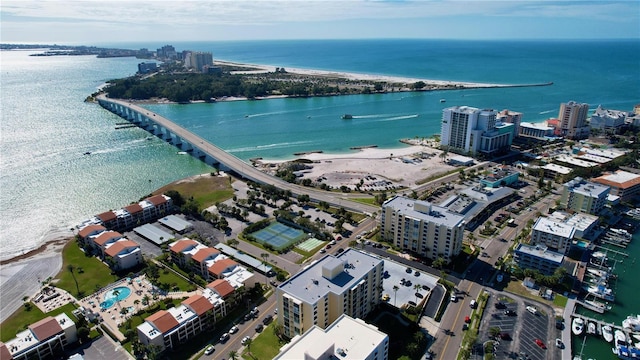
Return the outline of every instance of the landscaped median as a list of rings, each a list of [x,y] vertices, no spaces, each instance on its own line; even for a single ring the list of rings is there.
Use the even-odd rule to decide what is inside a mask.
[[[471,350],[477,340],[479,326],[482,318],[487,301],[489,297],[489,292],[484,291],[477,297],[477,307],[472,312],[470,317],[471,321],[468,329],[464,334],[463,341],[462,339],[461,349],[458,354],[457,359],[462,360],[470,359],[469,358],[471,354]]]

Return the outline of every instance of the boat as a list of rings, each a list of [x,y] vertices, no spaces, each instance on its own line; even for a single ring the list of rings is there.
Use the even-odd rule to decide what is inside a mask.
[[[88,151],[83,154],[85,155],[89,155],[92,153]]]
[[[596,324],[592,322],[588,322],[587,329],[587,334],[596,334]]]
[[[584,300],[582,304],[584,307],[595,312],[602,313],[606,311],[611,310],[611,306],[607,304],[593,300]]]
[[[596,286],[589,286],[585,289],[589,292],[588,293],[602,299],[609,301],[615,301],[615,297],[612,290],[603,285],[598,285]]]
[[[350,114],[345,114],[340,118],[345,119],[353,119],[353,116]]]
[[[446,101],[446,99],[442,98],[441,100],[440,98],[440,103],[445,103]]]
[[[577,336],[581,334],[584,330],[584,320],[581,318],[577,317],[573,319],[572,326],[572,330],[573,334]]]
[[[182,151],[178,151],[177,154],[180,155],[188,155],[188,152]]]
[[[622,324],[623,328],[629,329],[633,331],[640,331],[640,315],[631,315],[626,317],[626,319],[622,321]]]
[[[632,359],[640,359],[640,349],[637,349],[633,347],[629,347],[625,345],[616,345],[616,347],[612,348],[612,352],[616,355],[617,355],[619,359],[627,360]]]
[[[626,335],[622,330],[618,329],[617,328],[614,332],[614,337],[616,346],[617,345],[625,345],[627,344],[627,340]]]
[[[614,337],[612,328],[610,325],[606,325],[602,327],[602,331],[603,337],[607,342],[612,342]]]

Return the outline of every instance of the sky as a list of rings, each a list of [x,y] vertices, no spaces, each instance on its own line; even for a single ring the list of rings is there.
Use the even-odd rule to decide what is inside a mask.
[[[640,39],[640,0],[602,1],[496,1],[474,0],[467,1],[449,0],[287,0],[135,1],[113,0],[68,1],[56,0],[1,0],[0,5],[0,41],[4,43],[71,44],[91,45],[105,43],[153,41],[203,41],[289,39],[358,39],[375,38],[476,39],[481,40],[504,39]]]

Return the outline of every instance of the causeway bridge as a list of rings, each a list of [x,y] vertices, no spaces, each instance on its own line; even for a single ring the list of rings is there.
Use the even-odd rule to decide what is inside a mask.
[[[269,184],[283,190],[288,190],[296,196],[305,194],[315,201],[323,201],[336,206],[370,215],[379,211],[378,207],[347,200],[352,194],[333,193],[286,182],[281,179],[262,172],[251,165],[195,134],[156,113],[124,100],[107,98],[103,93],[96,98],[101,106],[154,135],[172,144],[182,151],[186,152],[210,165],[217,165],[222,170],[231,171],[246,179],[262,184]]]

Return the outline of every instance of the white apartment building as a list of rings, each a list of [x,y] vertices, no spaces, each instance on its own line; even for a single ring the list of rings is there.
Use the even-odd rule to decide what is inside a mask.
[[[540,217],[534,225],[531,234],[531,245],[544,245],[553,251],[563,254],[567,253],[572,243],[576,230],[574,226],[546,217]]]
[[[441,128],[441,145],[446,148],[459,152],[474,154],[481,152],[485,152],[490,153],[510,146],[513,139],[513,134],[514,124],[507,124],[496,121],[497,112],[489,109],[482,110],[477,108],[465,106],[456,106],[444,109],[443,112]]]
[[[388,360],[389,337],[374,326],[366,323],[360,319],[354,319],[343,313],[335,322],[325,329],[315,326],[301,335],[296,335],[289,343],[282,347],[279,354],[273,360],[316,360],[333,359],[356,360]]]
[[[216,315],[222,317],[226,315],[226,309],[224,301],[221,297],[214,292],[209,290],[202,295],[194,295],[183,301],[180,306],[159,311],[147,317],[143,323],[137,327],[137,331],[140,342],[145,345],[153,344],[158,346],[162,351],[183,343],[207,329],[215,322]]]
[[[343,314],[356,318],[365,317],[381,300],[384,261],[373,256],[353,249],[348,249],[337,256],[327,255],[304,269],[280,285],[276,290],[277,307],[280,311],[277,318],[278,323],[283,326],[285,335],[290,338],[304,333],[315,326],[325,329]]]
[[[19,332],[16,337],[10,340],[5,344],[0,341],[0,359],[26,360],[37,359],[55,359],[64,358],[65,350],[69,350],[69,346],[77,341],[77,332],[75,324],[64,312],[54,317],[49,316],[35,323],[28,326],[26,330]]]
[[[563,184],[563,190],[560,202],[561,206],[579,212],[597,215],[602,210],[606,204],[610,189],[609,186],[604,185],[587,181],[580,177],[578,177]]]
[[[396,246],[413,252],[430,259],[434,260],[442,256],[447,262],[460,253],[464,236],[465,223],[463,215],[452,212],[445,208],[426,202],[397,196],[388,200],[382,205],[381,228],[381,235],[383,240],[390,241]]]

